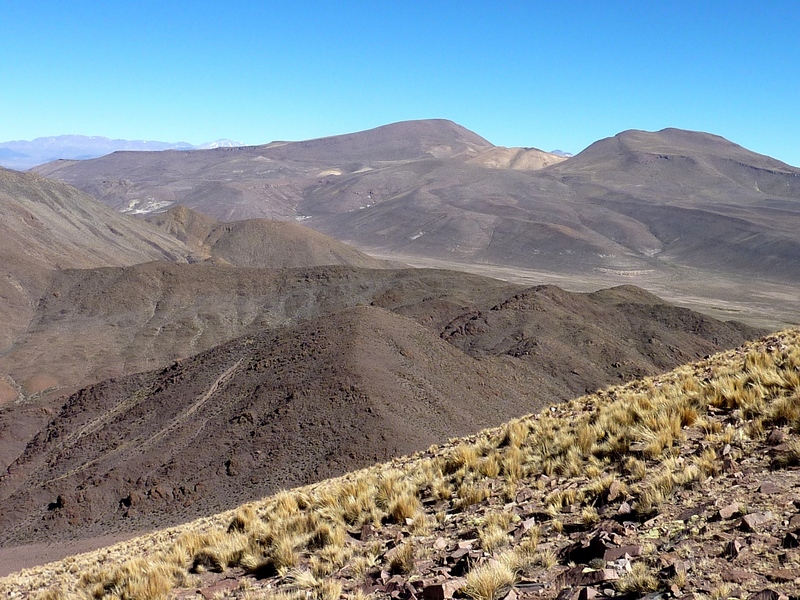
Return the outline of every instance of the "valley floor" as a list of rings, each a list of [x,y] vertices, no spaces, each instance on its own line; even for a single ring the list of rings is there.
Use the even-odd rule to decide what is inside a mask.
[[[671,303],[700,312],[721,320],[738,320],[751,326],[767,328],[774,331],[800,325],[800,290],[797,285],[763,281],[688,268],[676,269],[669,275],[656,271],[612,271],[585,273],[573,273],[535,270],[518,267],[489,264],[484,265],[409,255],[392,254],[370,249],[363,249],[375,258],[398,261],[417,268],[432,268],[462,271],[524,285],[556,285],[567,291],[586,292],[627,284],[638,286]]]

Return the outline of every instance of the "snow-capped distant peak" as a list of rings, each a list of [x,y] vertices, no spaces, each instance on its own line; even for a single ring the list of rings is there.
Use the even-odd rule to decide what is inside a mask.
[[[221,139],[211,142],[210,142],[196,146],[196,149],[210,149],[221,148],[237,147],[245,145],[240,142],[235,141],[227,139]]]

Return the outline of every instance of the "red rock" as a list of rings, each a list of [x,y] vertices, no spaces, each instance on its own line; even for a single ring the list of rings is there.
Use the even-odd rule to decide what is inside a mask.
[[[680,574],[686,575],[689,566],[686,561],[679,560],[673,556],[667,563],[665,567],[661,569],[659,573],[662,578],[667,579],[673,578]]]
[[[774,514],[768,511],[764,513],[753,513],[746,515],[742,518],[742,528],[752,532],[756,532],[768,523],[774,520]]]
[[[794,515],[790,518],[789,523],[789,527],[791,530],[795,530],[800,529],[800,515]]]
[[[517,494],[515,499],[518,504],[522,504],[533,497],[534,495],[533,491],[529,488],[524,488],[519,492]]]
[[[518,596],[518,595],[514,589],[512,588],[505,597],[504,600],[517,600]]]
[[[797,548],[800,544],[800,536],[796,533],[792,532],[788,532],[785,536],[782,541],[782,548]]]
[[[800,573],[795,569],[771,569],[773,570],[765,571],[764,574],[768,580],[778,583],[795,582],[800,581]]]
[[[725,550],[725,555],[729,558],[736,558],[740,553],[743,547],[742,541],[736,539],[727,543]]]
[[[742,584],[754,577],[754,573],[741,569],[733,569],[726,571],[721,574],[723,580],[729,582],[738,584]]]
[[[739,467],[738,463],[730,457],[725,457],[723,460],[723,470],[728,473],[733,473],[738,471]]]
[[[615,569],[599,569],[595,570],[577,566],[566,571],[558,576],[557,583],[563,586],[587,586],[619,579],[619,575]]]
[[[469,554],[469,548],[459,548],[450,553],[448,557],[452,562],[456,562],[465,556]]]
[[[773,429],[767,437],[766,440],[769,445],[775,446],[784,443],[786,440],[786,433],[779,429]]]
[[[606,550],[603,556],[604,560],[609,561],[613,561],[626,556],[634,557],[641,556],[643,549],[641,545],[629,545],[615,548],[610,548]]]
[[[580,590],[579,600],[594,600],[599,594],[598,590],[593,587],[585,587]]]
[[[609,543],[605,538],[606,534],[598,534],[587,540],[583,540],[583,542],[574,544],[565,548],[562,555],[566,558],[567,562],[572,562],[584,564],[588,563],[593,559],[603,557],[610,547]]]
[[[789,600],[788,596],[785,595],[770,589],[766,589],[759,592],[754,593],[748,597],[748,600]]]
[[[526,532],[536,526],[536,520],[533,516],[529,518],[524,520],[521,524],[521,528]]]
[[[740,504],[735,502],[728,505],[720,509],[717,513],[720,519],[726,520],[731,518],[740,512]]]
[[[621,496],[622,488],[621,484],[615,479],[608,488],[607,499],[608,502],[612,502]]]
[[[759,492],[763,494],[774,494],[782,492],[783,490],[782,488],[773,482],[766,481],[761,484],[759,488]]]
[[[579,600],[580,594],[580,590],[572,587],[567,587],[562,589],[556,597],[556,600]]]

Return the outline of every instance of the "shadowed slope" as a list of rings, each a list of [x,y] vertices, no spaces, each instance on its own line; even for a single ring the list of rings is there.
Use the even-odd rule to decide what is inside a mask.
[[[374,270],[345,267],[320,267],[277,270],[235,268],[205,264],[185,265],[156,262],[129,267],[62,271],[56,274],[27,331],[0,361],[0,368],[20,383],[41,377],[57,388],[81,386],[108,378],[161,367],[244,334],[322,316],[357,304],[374,304],[410,317],[469,352],[485,355],[508,354],[536,364],[553,364],[549,375],[560,386],[569,380],[572,392],[652,371],[744,341],[759,331],[733,323],[725,324],[685,309],[675,309],[660,301],[653,307],[652,296],[622,306],[550,287],[528,289],[487,278],[440,270]],[[684,319],[667,319],[660,312],[686,315]],[[704,322],[715,331],[714,335],[704,335]],[[653,314],[641,314],[640,304],[646,305]],[[574,348],[586,346],[584,355],[574,354]],[[575,369],[581,376],[564,376]],[[641,316],[631,327],[633,313]]]
[[[534,378],[512,373],[510,366],[469,358],[415,322],[378,308],[360,307],[279,330],[241,338],[160,371],[105,382],[71,397],[44,432],[35,438],[0,483],[3,511],[2,529],[4,542],[66,534],[80,523],[81,535],[111,531],[120,527],[140,527],[218,510],[281,488],[307,483],[429,445],[538,407]],[[46,509],[60,495],[64,509]]]
[[[130,267],[57,271],[26,333],[20,337],[12,350],[0,359],[0,367],[20,382],[42,375],[56,380],[58,387],[81,386],[115,376],[158,368],[244,334],[325,315],[347,307],[389,297],[388,308],[442,301],[444,308],[434,306],[423,318],[442,310],[450,311],[475,302],[497,302],[517,287],[499,281],[452,272],[429,270],[372,270],[347,267],[320,267],[279,270],[242,268],[209,264],[185,265],[155,262]]]
[[[49,526],[32,524],[52,521],[54,535],[76,519],[99,518],[96,532],[167,522],[225,498],[245,499],[272,487],[307,481],[368,460],[408,451],[527,410],[642,373],[652,373],[757,335],[755,329],[722,323],[668,305],[634,287],[585,295],[548,287],[525,289],[455,273],[428,271],[363,271],[340,268],[281,272],[153,263],[132,268],[96,270],[97,283],[85,281],[55,297],[42,324],[42,336],[57,323],[60,333],[89,320],[98,342],[84,339],[95,353],[74,364],[119,364],[122,371],[140,362],[180,354],[204,337],[214,348],[161,370],[104,382],[75,394],[33,441],[12,439],[2,448],[9,475],[2,484],[11,512],[28,525],[8,525],[7,542],[35,541]],[[213,298],[228,310],[199,319],[192,301],[207,307]],[[0,411],[0,432],[11,431],[22,408]],[[61,495],[72,507],[60,513],[45,508]],[[217,345],[234,331],[249,332],[244,338]],[[77,348],[62,348],[61,362],[80,354]],[[93,293],[80,295],[98,285],[107,293],[101,303]],[[71,306],[75,312],[64,316],[60,306]],[[237,301],[221,301],[223,290]],[[340,309],[360,302],[375,305]],[[262,468],[265,474],[240,479]],[[43,363],[41,345],[36,368]]]

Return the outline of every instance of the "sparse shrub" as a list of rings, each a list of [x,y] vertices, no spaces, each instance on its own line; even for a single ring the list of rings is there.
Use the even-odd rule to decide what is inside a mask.
[[[299,558],[294,541],[290,536],[283,536],[275,540],[272,545],[270,554],[274,567],[280,572],[281,570],[297,566]]]
[[[228,532],[236,531],[241,532],[247,532],[252,530],[261,525],[262,521],[258,518],[252,505],[248,504],[243,506],[238,509],[228,528]]]
[[[321,523],[313,533],[307,545],[308,549],[313,551],[322,549],[330,545],[340,548],[344,545],[345,535],[345,530],[341,527],[333,526],[328,523]]]
[[[784,469],[784,468],[800,466],[800,439],[796,438],[793,438],[786,443],[786,451],[775,456],[770,466],[775,469]]]
[[[710,600],[725,600],[728,598],[730,598],[734,588],[731,584],[722,582],[718,584],[711,590],[710,595]]]
[[[659,585],[658,580],[652,573],[648,565],[643,562],[637,562],[632,565],[631,571],[625,575],[616,582],[615,586],[618,591],[623,593],[634,592],[649,592],[656,591]]]
[[[463,590],[466,594],[475,600],[498,600],[506,595],[516,580],[516,574],[509,566],[499,561],[483,563],[472,569],[466,576],[467,583]]]
[[[408,574],[413,570],[414,566],[415,550],[414,545],[409,541],[398,546],[391,556],[389,567],[391,572],[397,574]]]
[[[507,446],[519,448],[523,445],[529,432],[529,427],[527,421],[520,419],[507,422],[502,428],[502,433],[497,447],[503,447]]]
[[[647,473],[647,467],[645,462],[633,457],[627,457],[623,463],[623,470],[629,474],[633,480],[643,480]]]
[[[340,581],[333,579],[325,579],[317,589],[315,596],[316,600],[338,600],[342,594],[342,584]]]
[[[422,508],[420,501],[413,493],[407,493],[396,498],[390,502],[388,509],[388,514],[393,522],[404,524],[406,519],[412,519]]]
[[[592,506],[587,506],[582,509],[581,514],[581,519],[584,524],[588,525],[592,525],[597,523],[601,520],[597,510]]]
[[[546,570],[553,568],[558,562],[557,553],[552,549],[548,549],[537,552],[536,558],[536,562],[542,566]]]
[[[351,563],[353,573],[356,578],[360,578],[365,576],[367,572],[376,567],[378,556],[368,552],[365,554],[361,554],[355,557]]]
[[[461,509],[481,502],[488,498],[491,493],[488,487],[484,486],[479,486],[475,484],[464,482],[460,487],[458,493],[458,500],[457,504]]]
[[[517,565],[516,569],[525,569],[536,562],[537,558],[537,549],[541,531],[538,526],[533,526],[520,541],[514,549],[514,554],[516,555]]]
[[[492,553],[497,549],[506,545],[510,542],[510,538],[504,529],[496,525],[491,525],[479,531],[479,539],[481,548],[488,553]]]
[[[480,461],[479,473],[484,476],[490,478],[496,477],[500,474],[501,464],[498,452],[494,452]]]
[[[455,448],[447,458],[444,470],[444,474],[452,474],[463,468],[469,471],[476,471],[479,464],[479,454],[474,444],[462,443]]]

